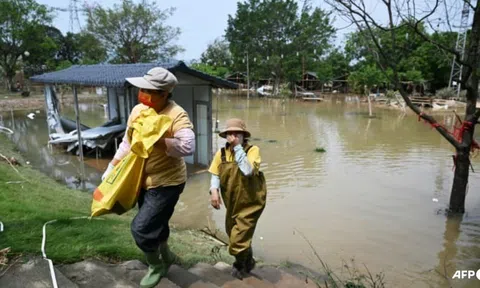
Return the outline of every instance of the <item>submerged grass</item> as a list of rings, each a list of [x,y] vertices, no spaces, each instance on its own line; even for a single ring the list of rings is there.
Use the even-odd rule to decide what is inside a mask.
[[[325,153],[326,151],[327,150],[321,147],[318,148],[317,149],[316,147],[315,152],[320,153]]]
[[[41,254],[42,227],[48,221],[57,219],[60,220],[47,226],[46,254],[55,263],[70,263],[89,258],[95,258],[110,262],[116,262],[134,259],[144,260],[141,252],[136,246],[130,232],[130,224],[136,212],[135,209],[121,216],[115,215],[104,216],[90,220],[86,219],[73,220],[69,218],[76,217],[89,216],[91,204],[91,194],[69,189],[38,171],[26,166],[15,166],[16,171],[7,162],[0,159],[0,220],[5,226],[4,232],[0,234],[0,250],[10,247],[9,257],[37,255]],[[181,258],[180,264],[188,268],[198,262],[214,263],[215,259],[221,259],[227,262],[232,262],[225,248],[214,248],[218,245],[201,232],[195,231],[172,229],[171,237],[169,242],[173,251]],[[8,158],[14,157],[19,163],[24,163],[21,156],[16,150],[8,138],[0,133],[0,153]]]
[[[311,279],[316,283],[318,287],[350,288],[386,288],[385,279],[385,275],[383,272],[373,275],[369,270],[365,264],[364,269],[360,270],[357,265],[354,259],[350,259],[350,263],[343,261],[341,274],[339,275],[335,272],[323,261],[318,253],[309,240],[300,231],[296,230],[297,233],[307,242],[320,266],[320,271],[322,271],[323,275],[319,274],[307,269],[295,269],[302,275]],[[283,263],[283,267],[291,267],[296,264],[288,263]]]

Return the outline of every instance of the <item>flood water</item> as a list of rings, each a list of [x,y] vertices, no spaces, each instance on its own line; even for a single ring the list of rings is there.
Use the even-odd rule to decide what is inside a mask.
[[[453,178],[452,163],[453,149],[438,133],[412,115],[404,115],[398,111],[375,109],[376,119],[367,119],[367,106],[341,102],[310,103],[265,99],[219,96],[213,104],[215,119],[218,102],[218,117],[221,129],[226,119],[233,117],[244,118],[252,135],[252,143],[260,147],[268,191],[267,206],[257,228],[253,245],[256,254],[268,262],[292,261],[320,271],[320,264],[307,243],[300,234],[305,235],[322,259],[338,274],[342,274],[342,261],[349,262],[353,258],[361,271],[365,264],[372,273],[384,272],[387,287],[450,287],[449,282],[441,275],[446,273],[450,279],[456,270],[478,270],[480,266],[480,173],[471,173],[465,215],[460,219],[447,219],[442,212],[447,207]],[[9,112],[2,114],[3,125],[15,130],[14,141],[32,164],[73,187],[78,170],[78,158],[48,149],[45,117],[40,112],[33,121],[24,116],[32,111],[21,111],[12,116]],[[208,206],[209,175],[205,173],[191,176],[173,218],[174,224],[186,228],[205,228],[223,230],[224,209],[217,211]],[[103,109],[97,105],[84,105],[81,118],[89,120],[91,126],[105,122]],[[91,162],[87,167],[89,188],[99,184],[100,175]],[[480,280],[450,280],[453,287],[480,287]],[[449,125],[453,120],[453,115],[446,114],[437,118]],[[214,150],[219,149],[225,142],[214,135]],[[480,172],[480,155],[472,164]],[[314,152],[316,147],[326,149],[325,153]],[[105,166],[105,160],[96,160],[89,160]],[[66,113],[72,118],[73,111],[67,109]]]

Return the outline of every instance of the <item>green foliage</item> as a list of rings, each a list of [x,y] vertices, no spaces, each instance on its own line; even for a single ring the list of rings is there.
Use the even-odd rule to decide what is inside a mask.
[[[155,2],[151,2],[143,0],[139,3],[129,0],[124,0],[119,4],[115,4],[113,9],[99,6],[89,10],[87,14],[87,30],[103,43],[115,63],[133,63],[165,60],[174,56],[183,50],[181,47],[173,43],[177,38],[180,33],[180,29],[169,26],[165,24],[167,20],[174,12],[174,8],[163,10],[159,9]]]
[[[205,52],[202,53],[200,60],[202,64],[205,64],[222,67],[229,67],[233,64],[232,60],[232,56],[230,52],[229,43],[225,39],[221,38],[216,38],[213,43],[209,44]]]
[[[363,93],[367,92],[363,89],[367,88],[368,89],[376,85],[380,85],[386,81],[386,78],[382,71],[377,68],[376,66],[372,65],[362,67],[358,70],[351,73],[348,78],[348,81],[357,92]]]
[[[64,61],[68,61],[75,64],[93,64],[100,63],[105,61],[107,56],[105,48],[101,42],[91,34],[84,32],[76,34],[68,32],[66,36],[62,38],[61,48],[58,53],[59,58]]]
[[[417,70],[409,70],[404,73],[402,73],[403,79],[403,80],[412,82],[415,84],[419,84],[423,82],[423,79],[422,72]]]
[[[224,67],[218,67],[207,64],[201,63],[195,63],[191,65],[192,68],[203,72],[210,75],[216,76],[221,78],[225,78],[229,71],[228,72],[228,68]]]
[[[61,61],[58,65],[57,64],[56,71],[58,71],[69,68],[70,67],[73,65],[69,60],[65,60]]]
[[[326,58],[320,61],[317,67],[317,75],[320,81],[326,81],[337,78],[341,77],[350,73],[351,69],[350,64],[350,60],[347,54],[342,52],[337,48],[329,53]]]
[[[48,54],[55,49],[55,42],[50,37],[46,37],[46,25],[51,22],[52,16],[45,6],[39,4],[33,0],[2,0],[0,3],[0,60],[0,65],[11,86],[14,75],[19,67],[19,59],[25,56],[25,52],[28,51],[33,55],[33,51],[39,54],[39,57],[44,57],[43,53]],[[35,61],[30,59],[26,61]]]
[[[293,93],[291,89],[290,90],[290,85],[287,83],[283,83],[285,84],[280,84],[279,89],[279,93],[281,96],[292,97],[293,95]]]
[[[355,69],[359,69],[363,66],[376,64],[376,60],[380,60],[382,67],[388,67],[391,63],[395,63],[397,70],[402,81],[412,81],[417,84],[423,81],[430,81],[434,89],[447,86],[452,62],[452,56],[447,54],[446,52],[421,37],[409,26],[402,22],[396,27],[396,42],[394,47],[393,45],[391,35],[387,32],[377,29],[372,30],[376,39],[390,63],[383,61],[374,42],[369,34],[364,35],[360,32],[351,33],[348,37],[345,47],[345,54],[351,59],[356,61]],[[433,40],[447,47],[454,48],[456,36],[456,33],[450,32],[436,32],[432,34],[427,34],[425,26],[419,26],[421,31]]]
[[[399,93],[398,91],[391,90],[387,90],[385,94],[385,97],[391,99],[396,98],[396,94],[400,94]]]
[[[225,38],[229,40],[235,71],[246,71],[247,54],[251,71],[251,78],[255,80],[275,77],[282,81],[300,80],[303,66],[306,71],[316,71],[319,58],[327,52],[334,37],[334,31],[329,14],[320,8],[312,8],[308,3],[300,9],[296,1],[292,0],[250,0],[237,3],[237,10],[235,16],[229,15]]]

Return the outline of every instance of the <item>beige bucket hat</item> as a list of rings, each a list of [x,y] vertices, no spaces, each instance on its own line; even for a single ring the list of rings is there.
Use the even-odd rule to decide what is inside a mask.
[[[155,67],[150,70],[142,77],[138,77],[126,78],[126,80],[134,86],[142,89],[159,90],[168,91],[170,94],[178,83],[178,81],[174,74],[163,68],[159,67]]]
[[[219,133],[219,137],[226,138],[226,136],[227,132],[231,131],[238,132],[242,132],[245,134],[245,138],[247,138],[251,137],[251,132],[247,131],[245,122],[240,119],[234,118],[226,121],[226,128],[222,131]]]

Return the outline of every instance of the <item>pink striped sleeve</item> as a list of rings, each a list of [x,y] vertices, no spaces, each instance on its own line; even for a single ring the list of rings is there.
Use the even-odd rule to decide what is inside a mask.
[[[166,150],[166,154],[171,157],[175,157],[178,158],[192,155],[195,150],[195,135],[192,129],[185,128],[187,129],[181,129],[174,133],[174,138],[166,138],[165,143],[167,148]]]
[[[114,154],[114,158],[118,160],[122,160],[130,151],[130,143],[128,142],[127,133],[126,131],[122,141],[118,148],[115,155]],[[128,126],[127,129],[128,131]]]

